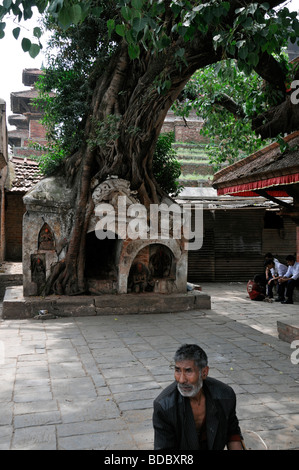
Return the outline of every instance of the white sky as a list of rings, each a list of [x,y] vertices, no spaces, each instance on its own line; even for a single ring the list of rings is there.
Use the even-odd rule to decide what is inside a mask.
[[[27,37],[32,40],[32,28],[39,25],[34,21],[26,22],[17,41],[10,32],[16,27],[20,25],[17,23],[13,23],[13,19],[7,18],[6,21],[6,33],[4,38],[0,40],[0,97],[6,101],[7,115],[8,116],[12,114],[10,107],[10,92],[17,92],[26,89],[22,83],[22,71],[26,68],[40,68],[44,60],[44,56],[42,52],[33,60],[28,53],[24,53],[21,46],[21,41],[23,37]]]
[[[26,68],[40,68],[45,61],[44,54],[40,53],[35,60],[31,58],[28,53],[24,53],[21,47],[21,40],[24,36],[31,39],[31,33],[34,26],[38,26],[37,22],[32,20],[25,22],[23,30],[16,41],[12,35],[11,32],[18,24],[13,23],[12,19],[7,18],[6,34],[4,38],[0,40],[0,97],[6,101],[7,109],[7,116],[11,115],[10,102],[10,93],[24,90],[25,88],[22,83],[22,71]],[[291,0],[287,2],[289,9],[295,11],[299,11],[299,0]]]

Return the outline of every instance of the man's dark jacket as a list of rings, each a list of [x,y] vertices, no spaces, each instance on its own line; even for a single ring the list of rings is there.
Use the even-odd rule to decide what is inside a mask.
[[[154,402],[153,424],[155,433],[154,446],[154,450],[198,450],[199,446],[195,423],[189,398],[183,397],[178,390],[176,382],[164,389]],[[230,436],[241,435],[236,412],[236,395],[232,388],[225,384],[215,379],[209,377],[203,381],[203,388],[206,399],[206,423],[207,441],[208,449],[213,450],[223,450],[229,441]]]

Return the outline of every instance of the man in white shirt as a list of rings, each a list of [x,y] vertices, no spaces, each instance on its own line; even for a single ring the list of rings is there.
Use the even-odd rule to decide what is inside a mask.
[[[279,284],[278,291],[278,297],[277,301],[281,301],[281,303],[286,304],[293,304],[293,292],[295,287],[299,282],[299,264],[293,255],[287,255],[286,260],[288,265],[288,269],[284,276],[277,280]]]
[[[273,287],[277,285],[277,281],[285,275],[288,269],[289,268],[285,265],[281,263],[275,258],[266,262],[266,269],[265,273],[267,285],[266,286],[266,292],[269,298],[273,298]]]

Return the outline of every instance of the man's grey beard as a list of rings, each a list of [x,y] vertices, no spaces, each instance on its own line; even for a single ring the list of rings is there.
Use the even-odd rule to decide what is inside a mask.
[[[192,398],[196,396],[202,388],[203,382],[202,378],[199,378],[199,379],[196,385],[185,385],[178,383],[177,382],[177,387],[181,395],[184,397]]]

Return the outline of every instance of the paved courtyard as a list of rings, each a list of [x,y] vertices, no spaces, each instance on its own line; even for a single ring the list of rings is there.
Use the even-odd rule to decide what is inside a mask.
[[[299,304],[283,306],[279,303],[252,302],[246,297],[246,284],[202,284],[204,292],[212,295],[212,310],[172,314],[118,315],[96,317],[62,318],[51,320],[0,320],[0,449],[54,449],[79,450],[83,449],[132,450],[153,449],[152,403],[163,387],[173,380],[172,355],[180,344],[187,342],[199,343],[209,355],[210,375],[232,385],[237,395],[237,409],[241,427],[249,447],[260,449],[299,449],[299,365],[291,362],[292,349],[289,344],[277,339],[276,320],[298,318]]]

